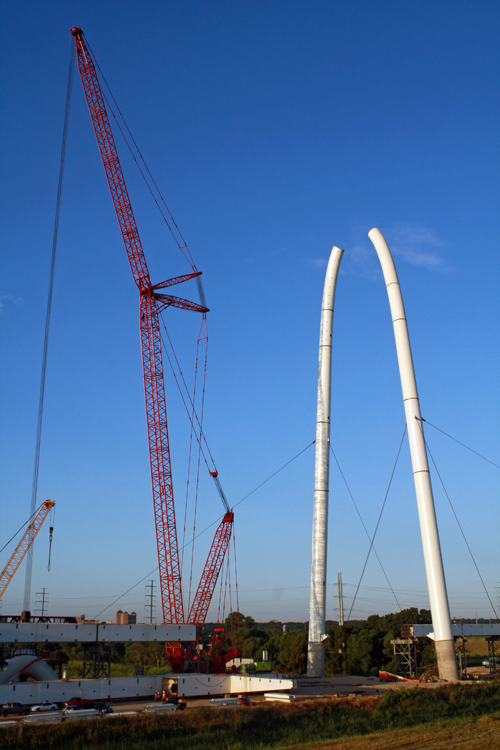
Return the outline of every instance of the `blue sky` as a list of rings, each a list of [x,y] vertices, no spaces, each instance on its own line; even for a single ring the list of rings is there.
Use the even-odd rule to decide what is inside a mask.
[[[379,226],[393,252],[406,308],[423,417],[499,465],[499,145],[499,7],[495,2],[246,2],[125,2],[120,5],[71,1],[43,4],[20,1],[3,10],[2,36],[1,335],[1,545],[29,516],[44,326],[72,25],[81,26],[202,273],[210,314],[205,428],[226,494],[234,505],[314,440],[320,304],[327,260],[333,244],[345,248],[337,291],[333,354],[332,445],[370,533],[375,527],[404,428],[404,416],[389,308],[380,269],[366,232]],[[38,500],[51,497],[57,504],[51,573],[47,573],[48,529],[41,530],[35,549],[33,593],[46,586],[52,614],[96,614],[157,566],[138,330],[138,298],[123,246],[78,76],[74,79],[52,314]],[[307,620],[315,453],[313,446],[235,509],[240,609],[258,619]],[[425,435],[491,597],[500,583],[499,470],[429,427]],[[426,586],[408,446],[404,444],[375,544],[401,606],[427,606]],[[343,574],[348,609],[369,545],[342,479],[332,463],[327,617],[336,618],[336,573]],[[493,615],[438,478],[432,475],[452,615]],[[190,270],[169,237],[118,135],[117,143],[153,282]],[[183,517],[188,429],[172,379],[166,383],[177,515]],[[370,559],[352,616],[360,617],[398,609],[377,562]],[[171,310],[167,324],[187,373],[191,374],[199,319],[193,314]],[[212,482],[202,476],[197,529],[217,520],[223,510]],[[144,581],[101,615],[111,618],[118,607],[144,613]],[[25,570],[20,571],[2,599],[3,613],[21,610]],[[196,540],[194,578],[198,580],[214,528]],[[197,300],[194,282],[177,292]]]

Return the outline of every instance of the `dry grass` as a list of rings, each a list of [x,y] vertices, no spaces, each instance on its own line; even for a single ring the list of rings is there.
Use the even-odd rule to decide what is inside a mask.
[[[472,654],[479,655],[484,657],[488,657],[488,645],[484,637],[468,637],[465,646],[465,650],[467,654]]]
[[[500,750],[500,714],[481,717],[477,722],[471,721],[459,721],[447,722],[429,727],[421,727],[368,735],[363,737],[336,740],[326,743],[300,745],[300,750],[423,750],[479,750],[483,748],[490,750]]]
[[[295,704],[261,704],[251,707],[213,709],[205,707],[169,715],[140,714],[132,717],[116,717],[110,720],[73,722],[54,725],[2,729],[1,750],[131,750],[288,750],[294,748],[304,750],[356,750],[429,747],[435,750],[478,748],[500,750],[500,683],[492,682],[487,684],[455,685],[433,689],[415,688],[410,690],[388,691],[381,697],[376,696],[306,701]]]

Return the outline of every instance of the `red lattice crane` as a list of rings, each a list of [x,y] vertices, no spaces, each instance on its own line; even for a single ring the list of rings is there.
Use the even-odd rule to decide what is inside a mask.
[[[70,30],[74,37],[79,71],[100,153],[132,273],[140,295],[140,329],[149,448],[163,618],[163,623],[184,624],[184,614],[170,457],[162,358],[159,313],[166,308],[172,306],[205,314],[209,309],[188,300],[161,293],[157,291],[202,275],[192,264],[194,272],[152,285],[150,276],[121,167],[96,69],[80,28]],[[231,536],[233,515],[226,503],[226,513],[216,533],[187,622],[198,625],[201,630]]]

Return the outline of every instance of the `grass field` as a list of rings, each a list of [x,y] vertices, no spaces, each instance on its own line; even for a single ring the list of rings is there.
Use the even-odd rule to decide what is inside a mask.
[[[483,748],[490,750],[500,750],[500,715],[491,715],[482,717],[478,721],[464,720],[456,720],[441,722],[435,722],[429,725],[403,730],[383,732],[355,738],[336,740],[331,742],[301,745],[299,750],[423,750],[479,750]]]
[[[487,642],[484,637],[468,637],[465,646],[465,650],[468,656],[471,655],[475,655],[480,656],[484,658],[488,656],[488,646]]]
[[[382,697],[346,698],[299,702],[291,705],[276,704],[224,709],[200,708],[163,716],[142,714],[132,717],[116,717],[99,720],[84,720],[45,726],[21,726],[1,729],[0,741],[2,750],[51,750],[70,748],[74,750],[236,750],[283,750],[291,748],[303,750],[385,748],[429,747],[434,748],[500,748],[500,682],[492,681],[486,684],[454,685],[445,688],[427,689],[422,687],[386,692]]]

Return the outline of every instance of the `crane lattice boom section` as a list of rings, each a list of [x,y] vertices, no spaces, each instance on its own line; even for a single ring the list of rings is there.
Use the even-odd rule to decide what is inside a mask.
[[[158,555],[164,623],[180,624],[184,622],[182,593],[167,422],[159,315],[161,311],[170,306],[206,313],[208,308],[181,298],[157,292],[201,275],[194,267],[194,272],[152,285],[146,261],[127,190],[95,66],[80,29],[76,27],[70,31],[74,35],[79,70],[101,157],[133,276],[140,293],[140,327],[147,423]],[[216,533],[191,610],[188,623],[203,625],[231,536],[233,517],[218,482],[219,491],[228,511]]]
[[[200,581],[188,618],[188,624],[204,625],[205,620],[216,583],[230,542],[233,525],[234,513],[229,510],[225,515],[216,532],[209,555],[206,562]]]
[[[0,598],[1,598],[33,542],[51,509],[55,506],[55,502],[46,499],[29,525],[27,529],[13,553],[2,573],[0,576]]]
[[[79,70],[97,141],[105,172],[108,182],[134,279],[140,290],[151,286],[149,274],[143,250],[127,190],[106,109],[102,92],[93,62],[83,39],[83,34],[79,32],[74,34],[76,45],[76,50]],[[79,31],[74,29],[71,33]]]
[[[156,300],[119,159],[96,70],[80,29],[71,30],[75,40],[79,71],[105,172],[133,276],[140,291],[140,326],[146,409],[160,579],[164,622],[178,624],[184,621],[181,583],[167,425],[159,318]]]

